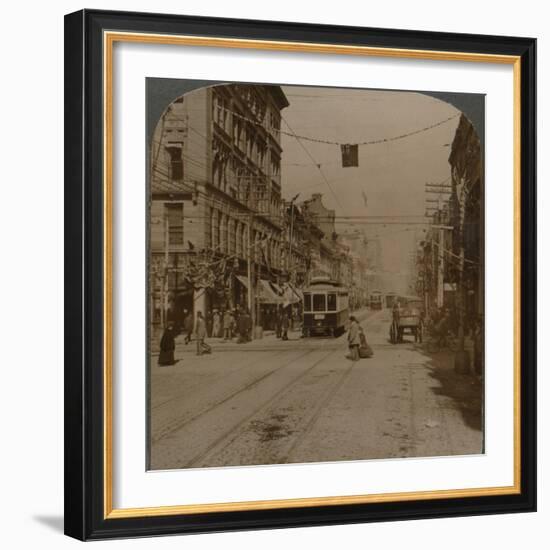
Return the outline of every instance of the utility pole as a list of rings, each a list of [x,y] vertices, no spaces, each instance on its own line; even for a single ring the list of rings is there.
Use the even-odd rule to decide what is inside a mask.
[[[438,266],[438,272],[437,295],[437,306],[442,308],[444,301],[444,270],[445,266],[444,264],[445,260],[444,251],[444,229],[441,227],[439,227],[438,236],[438,259],[439,257]]]
[[[457,286],[456,293],[456,301],[458,317],[458,348],[455,357],[455,362],[454,367],[456,372],[463,374],[469,373],[470,367],[470,358],[465,349],[464,318],[465,317],[464,274],[465,255],[464,238],[465,201],[466,197],[465,177],[457,177],[455,181],[459,207],[459,219],[457,240],[459,245],[459,265]]]
[[[289,251],[288,256],[287,269],[289,273],[290,278],[290,270],[292,255],[293,228],[294,222],[294,204],[298,197],[299,197],[300,193],[297,193],[291,200],[291,209],[290,214],[291,220],[290,224],[289,243]]]
[[[437,307],[442,307],[444,302],[444,283],[445,261],[445,252],[444,247],[445,235],[444,230],[453,228],[449,226],[439,225],[430,225],[434,229],[438,229],[438,235],[437,244],[438,248],[437,261],[437,279],[435,275],[435,270],[431,271],[434,273],[434,281],[437,280],[437,286],[436,303]],[[426,209],[431,215],[437,214],[438,220],[441,224],[442,201],[448,200],[452,192],[452,185],[439,183],[425,183],[425,192],[428,196],[433,195],[437,195],[436,199],[425,198],[427,204]],[[436,263],[434,251],[434,237],[432,233],[431,244],[432,242],[432,256],[434,267]]]
[[[164,268],[163,272],[164,274],[162,286],[162,292],[161,301],[162,305],[161,312],[161,325],[164,330],[167,324],[168,300],[168,290],[169,268],[169,220],[167,214],[164,219]]]
[[[253,287],[253,275],[252,244],[252,234],[253,214],[250,214],[249,217],[247,231],[247,260],[248,298],[248,308],[252,321],[253,333],[255,328],[255,309]]]
[[[437,267],[435,247],[434,234],[433,230],[430,229],[431,245],[431,281],[432,287],[436,282],[436,273]],[[431,292],[431,296],[433,296],[433,292]],[[429,289],[432,291],[434,289]],[[437,300],[436,303],[437,306]]]
[[[427,259],[424,250],[422,261],[423,259],[424,269],[423,285],[424,303],[424,310],[426,315],[428,314],[429,310],[428,287],[428,270]],[[432,254],[433,252],[433,245],[432,247]]]
[[[437,288],[436,303],[437,307],[443,307],[444,289],[445,254],[445,245],[444,240],[445,234],[445,230],[452,230],[453,226],[441,225],[434,225],[436,224],[430,226],[431,229],[438,229],[438,237],[437,244],[432,233],[431,238],[431,251],[433,267],[432,268],[432,273],[435,273],[436,256],[434,252],[434,247],[438,247],[437,260]]]

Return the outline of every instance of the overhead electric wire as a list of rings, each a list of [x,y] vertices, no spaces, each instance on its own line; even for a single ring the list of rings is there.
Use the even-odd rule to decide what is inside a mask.
[[[433,129],[461,116],[461,112],[422,128],[418,129],[402,134],[385,138],[381,138],[360,142],[354,142],[354,144],[365,146],[391,142],[407,138],[429,130]],[[281,114],[281,119],[285,121],[290,131],[290,133],[281,129],[273,128],[275,132],[297,138],[307,141],[332,145],[344,145],[350,143],[325,139],[315,138],[308,136],[299,135],[294,132],[284,117]],[[252,124],[259,126],[265,129],[264,123],[251,119],[224,107],[219,109],[229,113]]]
[[[343,207],[339,200],[330,183],[322,170],[320,166],[312,155],[302,142],[300,138],[296,135],[294,131],[286,119],[281,115],[281,118],[285,123],[297,141],[317,168],[331,192],[334,198],[339,206],[343,211]]]

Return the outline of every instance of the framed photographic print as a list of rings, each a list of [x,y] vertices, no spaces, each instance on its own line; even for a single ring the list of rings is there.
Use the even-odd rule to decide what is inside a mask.
[[[65,17],[65,225],[66,229],[65,466],[65,533],[81,540],[529,511],[536,509],[535,39],[83,10]]]

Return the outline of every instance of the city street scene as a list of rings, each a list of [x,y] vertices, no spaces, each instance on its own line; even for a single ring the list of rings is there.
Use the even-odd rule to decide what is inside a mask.
[[[154,470],[482,454],[484,450],[484,198],[483,127],[484,97],[480,95],[234,83],[209,85],[187,80],[147,79],[149,171],[148,314],[148,469]]]

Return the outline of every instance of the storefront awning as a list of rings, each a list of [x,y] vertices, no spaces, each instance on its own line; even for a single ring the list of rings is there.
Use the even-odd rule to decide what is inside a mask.
[[[283,290],[281,286],[276,283],[272,282],[270,282],[270,284],[275,293],[276,294],[280,297],[282,296],[284,291]]]
[[[263,279],[260,279],[257,289],[257,298],[260,303],[269,304],[279,304],[281,301],[281,297],[277,295],[268,281]]]
[[[281,298],[282,302],[285,307],[291,304],[299,303],[301,299],[293,289],[292,285],[289,283],[285,283],[283,286],[283,294]]]
[[[263,304],[280,304],[286,307],[288,305],[297,303],[303,300],[303,295],[301,291],[289,283],[284,283],[281,285],[263,279],[259,279],[256,291],[256,299]],[[236,277],[243,286],[248,289],[248,278],[238,274]]]
[[[299,301],[303,301],[303,292],[291,283],[288,284],[288,285],[297,297],[298,297]]]
[[[248,278],[244,276],[238,275],[236,275],[237,278],[242,285],[246,287],[244,288],[248,288]]]

